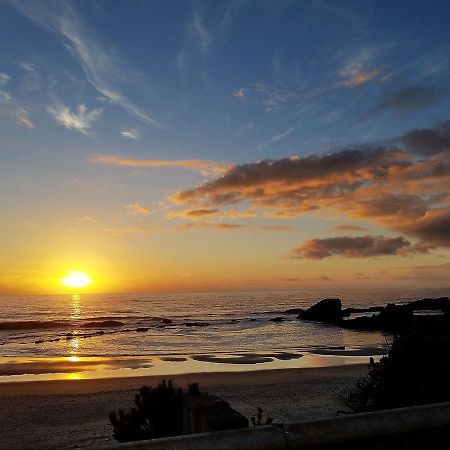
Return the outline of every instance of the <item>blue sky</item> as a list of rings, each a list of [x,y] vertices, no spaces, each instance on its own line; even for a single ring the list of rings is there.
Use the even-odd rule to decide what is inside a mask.
[[[191,188],[219,176],[228,165],[308,155],[322,156],[355,145],[383,145],[413,129],[434,128],[449,118],[450,4],[446,1],[175,1],[4,1],[0,1],[0,188],[3,193],[0,203],[5,218],[1,235],[8,241],[11,233],[24,242],[52,235],[50,221],[58,229],[89,234],[89,223],[100,233],[106,230],[179,226],[187,223],[172,213],[170,198],[176,191]],[[313,237],[311,226],[322,232],[328,224],[304,215],[293,222],[309,231],[281,238],[281,246]],[[257,214],[250,226],[278,226],[274,218]],[[20,252],[7,245],[9,257],[19,259]],[[249,224],[249,217],[239,217],[236,224]],[[241,211],[248,206],[248,199],[235,207]],[[74,241],[74,247],[80,246],[81,233]],[[376,233],[381,223],[371,223]]]

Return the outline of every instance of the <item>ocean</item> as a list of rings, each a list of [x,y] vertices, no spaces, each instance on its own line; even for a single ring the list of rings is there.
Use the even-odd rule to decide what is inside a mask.
[[[251,354],[266,355],[272,353],[298,354],[304,352],[319,353],[325,349],[338,349],[353,350],[382,347],[389,338],[377,332],[360,332],[342,329],[336,326],[302,321],[283,312],[290,308],[307,308],[322,298],[340,297],[345,307],[381,306],[391,302],[401,303],[425,297],[448,296],[448,289],[401,289],[308,289],[289,291],[123,294],[85,294],[0,297],[0,376],[27,374],[31,369],[10,370],[13,364],[28,359],[33,361],[69,358],[73,361],[77,358],[135,358],[171,355],[176,362],[176,354],[191,357],[198,355],[230,355]],[[276,317],[283,317],[281,322],[271,321]]]

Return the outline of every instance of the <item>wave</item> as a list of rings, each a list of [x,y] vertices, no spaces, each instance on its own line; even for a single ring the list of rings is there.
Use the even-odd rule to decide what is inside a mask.
[[[64,321],[58,320],[60,321],[14,321],[0,322],[0,330],[23,330],[42,329],[46,329],[63,328],[71,325],[70,321]]]
[[[59,320],[55,321],[14,321],[0,322],[0,331],[8,331],[31,330],[52,329],[56,329],[76,327],[78,325],[73,322],[65,320]],[[118,327],[125,325],[125,323],[117,320],[104,320],[102,321],[86,322],[79,325],[84,328],[95,328]]]

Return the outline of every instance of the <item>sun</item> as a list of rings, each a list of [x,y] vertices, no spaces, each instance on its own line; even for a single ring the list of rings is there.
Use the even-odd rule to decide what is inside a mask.
[[[74,288],[83,288],[91,284],[93,280],[87,273],[80,271],[70,270],[60,281],[61,284],[67,287]]]

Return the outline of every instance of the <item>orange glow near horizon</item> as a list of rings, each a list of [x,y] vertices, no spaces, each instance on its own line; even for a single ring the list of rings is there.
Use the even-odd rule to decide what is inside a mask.
[[[64,277],[60,279],[60,283],[65,286],[71,288],[78,289],[86,287],[93,283],[93,279],[86,273],[81,271],[71,270],[70,269]]]

